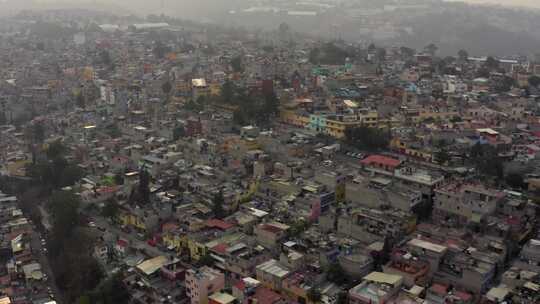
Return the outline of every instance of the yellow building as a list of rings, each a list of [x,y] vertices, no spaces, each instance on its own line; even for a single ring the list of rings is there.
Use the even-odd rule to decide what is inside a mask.
[[[374,111],[366,111],[356,115],[352,116],[339,117],[341,118],[337,120],[337,117],[326,117],[326,125],[324,133],[336,138],[344,138],[346,130],[356,128],[362,126],[373,128],[378,127],[378,112]]]
[[[282,122],[291,125],[303,128],[307,126],[309,124],[310,120],[309,115],[297,112],[298,111],[282,109],[280,113],[280,118]]]
[[[145,219],[142,217],[137,215],[130,210],[122,209],[118,217],[119,220],[122,226],[130,226],[142,231],[146,231],[147,228],[145,223]]]
[[[427,119],[440,120],[446,120],[450,119],[454,117],[458,117],[459,113],[455,111],[435,111],[431,109],[426,109],[428,110],[420,110],[418,117],[418,123]]]
[[[211,83],[209,87],[210,95],[213,96],[220,96],[221,94],[222,87],[221,86],[219,83]]]
[[[433,155],[432,151],[426,150],[404,141],[397,137],[390,140],[390,148],[398,152],[414,158],[421,159],[430,163],[433,159]]]

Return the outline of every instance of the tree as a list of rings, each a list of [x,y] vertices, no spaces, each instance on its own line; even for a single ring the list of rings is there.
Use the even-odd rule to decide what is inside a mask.
[[[79,108],[85,109],[86,107],[86,99],[83,93],[81,92],[79,92],[76,96],[76,103]]]
[[[322,295],[319,289],[314,287],[311,287],[307,293],[307,297],[310,302],[314,303],[318,303],[321,301],[322,297]]]
[[[225,202],[224,198],[223,193],[224,192],[220,191],[219,192],[215,194],[212,200],[212,211],[214,215],[215,218],[220,219],[224,218],[226,215],[223,206]]]
[[[93,292],[89,293],[89,297],[92,303],[107,304],[125,304],[129,303],[131,297],[128,290],[122,280],[121,275],[117,274],[101,282],[96,288]]]
[[[168,96],[170,93],[172,89],[172,85],[171,85],[170,81],[166,81],[166,82],[162,84],[161,88],[164,94]]]
[[[367,126],[359,126],[361,127],[346,129],[345,132],[345,137],[347,142],[351,145],[363,150],[377,150],[386,148],[388,146],[390,139],[390,135],[389,133],[379,129],[366,127]]]
[[[123,185],[124,183],[124,174],[123,174],[119,172],[114,175],[114,183],[117,185]]]
[[[530,86],[535,87],[536,87],[540,86],[540,77],[535,75],[528,77],[528,82]]]
[[[404,62],[405,61],[412,59],[416,52],[414,49],[402,46],[401,48],[400,46],[400,50],[401,58]]]
[[[443,165],[445,165],[451,158],[447,150],[443,148],[444,149],[441,149],[435,153],[435,160],[438,164]]]
[[[504,172],[503,161],[498,155],[498,151],[493,147],[489,145],[485,144],[480,144],[478,143],[471,147],[469,154],[472,163],[476,165],[476,168],[479,173],[484,175],[493,177],[497,180],[502,180],[504,176]]]
[[[112,61],[111,56],[108,50],[102,50],[100,53],[100,55],[101,63],[107,66],[111,66],[112,65]]]
[[[210,254],[206,254],[202,256],[199,259],[197,264],[201,267],[204,266],[212,267],[214,264],[214,260]]]
[[[177,125],[173,130],[173,140],[176,141],[181,138],[185,137],[186,136],[186,132],[185,128],[181,125]]]
[[[497,92],[501,93],[510,91],[515,84],[515,80],[511,77],[504,75],[500,80],[495,83],[494,90]]]
[[[155,57],[159,59],[163,59],[168,52],[170,52],[170,48],[164,44],[160,41],[156,41],[154,46],[153,53]]]
[[[320,59],[319,59],[321,52],[322,51],[318,48],[313,48],[312,50],[311,48],[309,55],[309,59],[310,63],[315,64],[320,64]]]
[[[378,48],[377,51],[376,56],[377,54],[377,60],[380,62],[384,62],[386,59],[386,49],[382,48]]]
[[[306,231],[309,226],[308,222],[305,219],[301,218],[300,218],[291,225],[290,232],[290,236],[295,237],[299,236],[301,234],[305,231]]]
[[[266,115],[271,116],[268,118],[277,116],[279,114],[279,110],[280,102],[275,93],[271,93],[264,96],[264,105],[263,109],[262,109],[265,114]]]
[[[430,44],[424,47],[424,51],[431,55],[431,56],[435,56],[436,52],[437,52],[438,48],[434,43],[430,43]]]
[[[343,291],[339,292],[336,302],[336,304],[347,304],[348,302],[348,295],[346,291]]]
[[[290,30],[290,26],[286,23],[284,22],[279,25],[279,32],[283,34],[284,33],[288,33]]]
[[[484,64],[485,67],[491,71],[497,70],[499,67],[499,61],[494,58],[495,57],[490,56],[488,57],[487,57],[486,61]]]
[[[458,57],[461,62],[466,62],[468,59],[469,55],[467,51],[462,49],[458,51]]]
[[[242,56],[240,55],[231,59],[230,64],[233,70],[233,71],[238,73],[243,72],[244,68],[243,67],[243,63]]]
[[[149,203],[150,201],[150,174],[144,169],[142,169],[139,173],[139,194],[141,201],[142,199],[144,203]]]
[[[4,111],[0,111],[0,125],[4,125],[7,124],[8,120],[7,113]]]
[[[74,230],[78,225],[79,221],[79,216],[78,209],[80,204],[80,200],[74,193],[66,191],[58,191],[53,194],[49,201],[48,206],[52,217],[53,235],[56,240],[62,241],[71,236]],[[52,247],[52,249],[61,249]],[[57,253],[54,250],[53,253]]]
[[[229,104],[231,104],[233,100],[234,96],[234,89],[235,91],[234,85],[230,80],[226,80],[222,87],[221,94],[221,100],[226,103]]]
[[[45,128],[43,124],[44,123],[39,122],[32,125],[32,134],[31,134],[33,142],[37,143],[41,143],[44,141],[45,137]]]
[[[118,124],[114,123],[113,123],[107,127],[105,131],[111,138],[118,138],[122,136],[122,132],[119,127]]]
[[[326,275],[327,280],[334,283],[338,285],[341,285],[347,282],[347,278],[343,269],[340,264],[337,262],[329,265]]]
[[[36,48],[41,51],[44,51],[45,50],[45,46],[44,42],[39,42],[36,44]]]
[[[511,187],[517,189],[527,189],[527,184],[524,180],[523,176],[521,174],[515,173],[509,173],[505,178],[505,182]]]
[[[112,219],[116,218],[120,210],[120,206],[116,200],[115,199],[111,199],[106,201],[105,205],[102,210],[102,216],[106,217],[107,218]]]

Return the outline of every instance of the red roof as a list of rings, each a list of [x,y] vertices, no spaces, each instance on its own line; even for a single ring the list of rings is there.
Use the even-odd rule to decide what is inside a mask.
[[[257,300],[257,303],[262,304],[272,304],[277,302],[281,300],[282,298],[280,295],[273,291],[267,288],[263,287],[258,287],[254,296]]]
[[[464,301],[469,301],[472,297],[472,295],[466,292],[460,291],[456,291],[455,295],[459,298]]]
[[[236,288],[240,291],[244,291],[245,287],[246,287],[244,282],[243,280],[239,280],[235,285],[234,283],[235,288]]]
[[[432,291],[439,295],[446,295],[448,293],[447,288],[448,287],[440,284],[433,284],[430,289]]]
[[[227,244],[223,243],[221,243],[211,248],[212,251],[222,254],[225,254],[228,247]]]
[[[162,231],[165,232],[172,231],[178,229],[178,224],[171,222],[167,222],[162,225]]]
[[[120,239],[117,241],[117,245],[121,247],[127,247],[128,245],[127,241],[122,239]]]
[[[222,230],[227,230],[235,226],[233,224],[217,219],[211,219],[206,221],[206,226],[213,228],[218,228]]]
[[[274,233],[278,233],[284,230],[276,226],[272,225],[265,224],[260,228],[266,231]]]
[[[400,165],[401,161],[397,159],[392,158],[380,155],[371,155],[366,158],[360,161],[361,164],[366,165],[370,165],[374,164],[386,166],[391,167],[396,167]]]

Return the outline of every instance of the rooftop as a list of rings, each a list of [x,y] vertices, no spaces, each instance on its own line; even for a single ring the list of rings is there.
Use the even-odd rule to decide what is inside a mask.
[[[284,278],[291,273],[291,272],[281,265],[279,263],[277,260],[271,259],[257,266],[256,269],[262,271],[269,273],[280,278]]]
[[[409,246],[413,246],[417,247],[434,252],[439,253],[444,253],[447,249],[447,247],[423,240],[415,238],[411,240],[407,243]]]
[[[137,267],[140,271],[146,275],[150,275],[156,272],[168,262],[168,258],[164,256],[157,256],[157,257],[146,260],[139,264]]]

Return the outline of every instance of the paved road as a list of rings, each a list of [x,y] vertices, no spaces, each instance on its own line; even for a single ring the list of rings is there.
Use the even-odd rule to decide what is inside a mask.
[[[47,275],[47,280],[46,285],[50,286],[53,293],[55,301],[59,304],[63,303],[61,296],[62,294],[56,284],[55,278],[47,256],[46,255],[43,250],[44,249],[41,243],[41,236],[39,232],[34,229],[31,236],[31,248],[33,249],[35,257],[37,257],[40,264],[42,268],[42,272]]]

